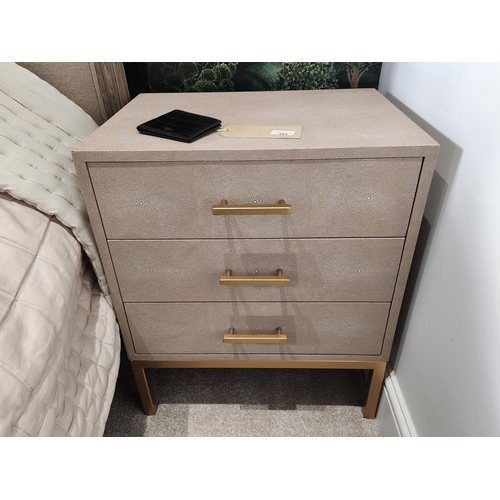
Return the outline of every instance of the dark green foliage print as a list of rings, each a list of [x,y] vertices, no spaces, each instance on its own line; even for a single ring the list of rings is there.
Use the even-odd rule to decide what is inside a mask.
[[[124,63],[130,93],[132,98],[140,93],[157,92],[212,92],[245,91],[299,90],[333,89],[340,88],[378,88],[382,63],[366,62],[206,62],[147,62],[145,63]]]
[[[338,71],[335,67],[335,63],[329,62],[283,62],[276,78],[272,85],[272,90],[308,90],[331,89],[338,88],[338,81],[337,77]]]
[[[148,63],[147,69],[150,91],[155,92],[204,92],[227,91],[234,90],[233,77],[236,69],[237,63],[219,62],[212,63],[208,62],[201,63],[197,62],[182,62],[178,63]]]

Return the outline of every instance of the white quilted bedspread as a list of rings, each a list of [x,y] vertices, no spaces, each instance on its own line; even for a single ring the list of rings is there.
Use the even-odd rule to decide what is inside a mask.
[[[22,200],[47,214],[56,216],[62,223],[71,229],[90,259],[103,292],[110,302],[109,291],[81,192],[78,186],[76,171],[70,151],[99,126],[78,106],[45,81],[15,63],[0,63],[0,191],[8,192],[13,197]]]
[[[120,343],[115,314],[98,287],[94,273],[80,245],[71,232],[54,219],[0,192],[0,436],[102,436],[108,415],[118,375]]]
[[[95,122],[79,107],[37,76],[14,63],[0,63],[0,436],[99,436],[103,434],[118,375],[120,345],[118,325],[111,304],[107,285],[72,161],[71,150],[85,137],[98,127]]]

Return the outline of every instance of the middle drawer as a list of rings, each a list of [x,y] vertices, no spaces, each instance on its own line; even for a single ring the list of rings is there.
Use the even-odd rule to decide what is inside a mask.
[[[350,238],[346,239],[303,239],[281,240],[274,239],[194,240],[110,240],[109,246],[122,298],[126,302],[154,302],[253,301],[391,301],[398,270],[404,242],[403,238]],[[218,278],[225,275],[228,269],[236,276],[276,275],[278,268],[290,279],[290,286],[234,286],[220,285]]]

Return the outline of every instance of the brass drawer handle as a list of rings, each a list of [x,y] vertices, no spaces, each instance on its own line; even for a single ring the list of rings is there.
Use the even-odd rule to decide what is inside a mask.
[[[287,339],[286,335],[282,333],[282,328],[278,326],[276,334],[235,334],[235,330],[232,326],[229,330],[229,333],[224,335],[223,339],[223,343],[267,343],[265,344],[274,343],[281,344],[286,343]]]
[[[226,276],[220,276],[219,279],[220,285],[243,286],[249,285],[258,286],[290,286],[290,278],[287,276],[283,276],[283,271],[278,268],[276,276],[233,276],[231,269],[226,269]]]
[[[242,205],[229,205],[227,200],[223,199],[219,205],[212,205],[212,215],[269,215],[273,214],[284,215],[291,214],[292,211],[291,204],[286,204],[283,199],[279,200],[278,204],[268,204],[256,205],[252,204]]]

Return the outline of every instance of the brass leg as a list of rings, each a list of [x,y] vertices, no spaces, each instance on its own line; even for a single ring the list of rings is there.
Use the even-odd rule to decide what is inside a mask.
[[[384,378],[387,363],[380,361],[346,361],[316,362],[298,362],[294,363],[275,361],[267,362],[249,361],[137,361],[131,361],[132,366],[144,413],[148,415],[154,415],[157,411],[157,404],[147,379],[144,366],[151,368],[285,368],[289,367],[298,368],[320,368],[365,369],[372,370],[372,374],[365,407],[363,409],[364,418],[371,419],[375,418]]]
[[[387,362],[373,362],[373,372],[370,383],[368,393],[366,404],[363,410],[363,416],[367,419],[372,419],[375,417],[381,392],[384,380],[384,376]]]
[[[157,404],[154,397],[149,384],[145,371],[145,369],[140,361],[131,361],[131,363],[138,390],[144,413],[147,415],[152,415],[156,414],[157,410]]]

